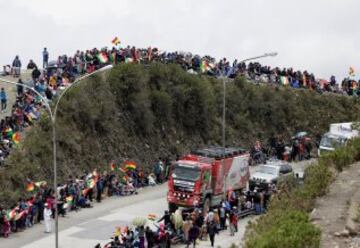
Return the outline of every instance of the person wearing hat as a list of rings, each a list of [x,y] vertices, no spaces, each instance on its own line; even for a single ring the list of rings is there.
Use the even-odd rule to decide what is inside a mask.
[[[45,226],[45,233],[51,233],[51,221],[52,211],[48,203],[45,203],[44,214],[43,214]]]

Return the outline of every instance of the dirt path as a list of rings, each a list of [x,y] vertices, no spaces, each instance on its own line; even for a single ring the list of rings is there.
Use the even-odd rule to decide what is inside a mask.
[[[329,193],[325,196],[320,198],[316,201],[316,205],[315,210],[311,213],[311,217],[316,225],[319,226],[322,232],[321,243],[321,247],[326,248],[337,248],[360,247],[360,237],[351,237],[346,227],[347,223],[347,219],[349,212],[349,208],[351,201],[358,200],[360,199],[353,199],[359,197],[358,191],[360,191],[360,163],[356,163],[347,169],[339,174],[335,181],[330,187]]]

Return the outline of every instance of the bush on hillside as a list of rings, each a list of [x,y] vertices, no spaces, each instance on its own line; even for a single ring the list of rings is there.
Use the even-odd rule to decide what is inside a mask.
[[[319,247],[321,234],[320,230],[313,225],[311,223],[306,213],[296,210],[291,209],[284,212],[276,211],[276,213],[272,214],[272,218],[271,225],[267,225],[267,229],[265,230],[262,229],[262,232],[253,236],[247,241],[246,246],[249,248],[315,248]],[[256,233],[256,229],[253,231]]]

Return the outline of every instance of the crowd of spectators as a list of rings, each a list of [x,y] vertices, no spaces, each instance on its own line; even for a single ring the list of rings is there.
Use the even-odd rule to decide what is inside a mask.
[[[318,80],[312,73],[296,71],[291,68],[286,69],[274,68],[256,63],[245,64],[236,60],[231,63],[225,58],[218,61],[209,56],[201,56],[183,52],[167,52],[161,51],[157,48],[142,49],[128,46],[123,48],[112,48],[94,49],[83,51],[78,50],[73,56],[63,55],[52,61],[46,48],[42,51],[43,61],[43,68],[39,68],[32,59],[25,68],[31,71],[31,80],[23,82],[21,78],[22,63],[19,56],[16,56],[12,64],[3,67],[2,76],[12,76],[18,79],[19,86],[17,86],[16,97],[9,116],[0,121],[0,129],[2,133],[0,141],[0,163],[1,165],[13,146],[18,144],[20,134],[24,128],[32,125],[33,121],[40,117],[42,103],[40,98],[32,91],[25,88],[23,84],[32,87],[50,102],[60,89],[64,89],[80,75],[93,72],[98,69],[109,64],[126,63],[141,63],[145,64],[156,62],[168,64],[176,63],[189,73],[198,74],[204,74],[209,76],[234,78],[240,74],[254,82],[260,83],[315,90],[321,93],[328,92],[358,96],[360,95],[359,82],[347,77],[339,84],[335,77],[331,76],[330,80]],[[81,177],[69,178],[67,183],[58,188],[60,199],[54,201],[54,191],[44,183],[35,188],[39,191],[27,200],[20,199],[17,205],[11,210],[2,210],[2,218],[0,218],[4,236],[9,235],[10,231],[20,231],[43,219],[43,212],[45,203],[51,210],[56,203],[60,214],[65,215],[67,210],[74,210],[84,207],[90,207],[94,191],[98,201],[102,194],[111,195],[120,195],[136,192],[136,188],[145,185],[159,183],[163,180],[159,175],[164,173],[162,166],[155,166],[154,176],[141,177],[136,173],[131,172],[128,176],[125,184],[113,173],[98,175],[89,174]],[[6,93],[3,89],[0,93],[2,111],[5,112],[7,107],[7,98]],[[85,185],[88,179],[94,180],[93,187]]]
[[[139,224],[132,227],[117,227],[112,238],[113,240],[105,245],[104,248],[136,248],[169,247],[173,244],[183,243],[187,247],[191,246],[195,248],[199,240],[207,241],[208,237],[212,248],[215,244],[215,237],[219,232],[227,230],[230,236],[234,236],[238,229],[238,219],[246,216],[250,214],[261,214],[267,211],[270,199],[277,191],[275,185],[271,185],[263,189],[256,187],[255,189],[247,191],[240,195],[233,191],[229,190],[228,194],[218,207],[209,209],[208,211],[201,209],[194,209],[190,211],[179,209],[172,213],[166,210],[163,216],[157,220],[151,218],[154,214],[149,214],[149,219],[146,224]],[[95,248],[102,248],[99,243]]]
[[[0,233],[3,237],[7,237],[14,232],[20,232],[38,223],[45,222],[45,233],[51,233],[51,223],[55,213],[55,204],[57,204],[58,214],[63,217],[70,211],[77,211],[83,208],[91,208],[94,200],[100,203],[104,197],[119,197],[137,194],[140,187],[153,186],[157,184],[154,173],[146,174],[139,166],[128,168],[125,161],[123,166],[117,166],[111,161],[110,170],[104,170],[101,174],[97,168],[91,172],[85,172],[81,175],[69,176],[68,180],[63,184],[59,184],[57,188],[58,199],[55,201],[55,193],[52,187],[48,185],[46,181],[35,182],[28,180],[26,187],[28,198],[22,198],[8,210],[0,206]],[[165,180],[165,173],[160,176]]]

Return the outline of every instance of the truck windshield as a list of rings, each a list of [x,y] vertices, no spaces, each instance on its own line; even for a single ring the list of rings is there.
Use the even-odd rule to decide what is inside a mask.
[[[199,179],[200,175],[200,170],[197,168],[185,165],[180,164],[176,164],[174,168],[172,173],[172,177],[175,179],[180,179],[192,181],[196,181]]]
[[[259,166],[259,169],[256,171],[258,172],[266,174],[277,175],[278,175],[278,170],[276,168],[268,166]]]
[[[337,148],[343,146],[343,145],[345,142],[345,140],[343,139],[332,136],[324,135],[321,140],[320,145],[320,146],[330,148]]]

